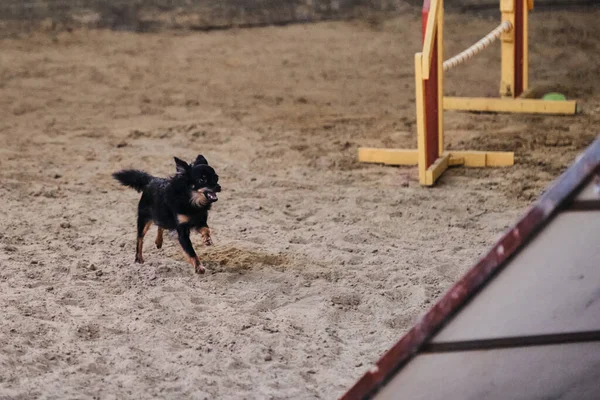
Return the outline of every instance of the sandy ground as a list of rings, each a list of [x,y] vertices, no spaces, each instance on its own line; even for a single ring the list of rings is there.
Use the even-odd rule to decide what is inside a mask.
[[[283,399],[334,398],[342,394],[489,246],[594,137],[600,125],[600,11],[532,14],[531,80],[534,85],[560,89],[570,97],[582,99],[585,113],[572,117],[446,113],[449,146],[456,149],[516,150],[515,168],[480,170],[458,168],[447,172],[433,190],[419,187],[415,169],[356,164],[357,146],[415,147],[413,54],[419,47],[418,11],[412,15],[377,23],[334,23],[200,34],[196,33],[137,34],[106,32],[43,33],[0,41],[0,309],[0,399],[135,399],[156,398]],[[195,276],[174,239],[168,238],[162,250],[153,248],[154,227],[145,241],[145,265],[134,265],[136,192],[118,186],[109,175],[117,169],[136,166],[161,177],[174,172],[173,156],[191,159],[202,152],[219,172],[224,190],[211,218],[215,247],[201,248],[199,237],[193,239],[210,272]],[[496,95],[499,80],[497,47],[448,75],[447,93],[460,95]],[[497,19],[447,15],[448,56],[468,46],[497,24]]]

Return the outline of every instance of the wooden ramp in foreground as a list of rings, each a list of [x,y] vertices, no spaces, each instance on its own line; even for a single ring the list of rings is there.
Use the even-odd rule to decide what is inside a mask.
[[[524,399],[600,400],[600,135],[596,140],[469,272],[465,275],[343,396],[342,400],[374,399],[433,400],[517,400]]]

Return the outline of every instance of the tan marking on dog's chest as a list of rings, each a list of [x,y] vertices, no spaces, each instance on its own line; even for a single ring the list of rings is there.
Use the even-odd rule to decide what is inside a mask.
[[[179,224],[183,224],[188,222],[190,221],[190,217],[187,216],[182,214],[178,214],[177,216],[177,220]]]

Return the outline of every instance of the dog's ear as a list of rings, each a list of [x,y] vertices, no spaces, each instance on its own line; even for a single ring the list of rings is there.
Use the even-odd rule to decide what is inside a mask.
[[[206,159],[203,155],[198,155],[196,159],[193,164],[193,166],[202,165],[208,165],[208,161]]]
[[[186,174],[189,170],[190,168],[189,164],[182,160],[176,157],[174,157],[174,158],[176,165],[176,170],[178,174]]]

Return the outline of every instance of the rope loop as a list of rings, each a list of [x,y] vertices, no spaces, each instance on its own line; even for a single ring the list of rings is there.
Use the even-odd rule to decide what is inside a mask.
[[[500,37],[503,33],[511,31],[514,27],[510,21],[503,21],[500,25],[493,30],[477,42],[457,55],[449,59],[443,63],[443,70],[446,71],[459,65],[468,60],[489,46]]]

